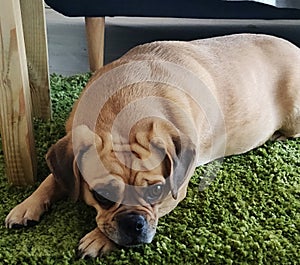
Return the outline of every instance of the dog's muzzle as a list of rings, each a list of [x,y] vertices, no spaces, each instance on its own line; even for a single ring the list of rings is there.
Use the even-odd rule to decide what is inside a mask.
[[[117,216],[116,220],[118,225],[119,239],[117,244],[124,246],[135,246],[151,242],[154,236],[156,229],[149,225],[146,219],[143,215],[135,213],[125,213]]]

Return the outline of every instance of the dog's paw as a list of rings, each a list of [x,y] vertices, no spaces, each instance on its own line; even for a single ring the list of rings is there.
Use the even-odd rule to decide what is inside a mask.
[[[8,228],[20,228],[25,226],[29,227],[34,225],[38,223],[40,219],[40,216],[44,213],[45,209],[45,206],[35,202],[33,203],[32,204],[30,200],[25,200],[25,201],[19,204],[10,211],[5,220],[5,226]]]
[[[83,237],[80,241],[78,251],[79,249],[79,254],[81,258],[102,256],[103,255],[108,253],[116,249],[117,249],[117,245],[108,238],[97,228],[95,228],[95,229]]]

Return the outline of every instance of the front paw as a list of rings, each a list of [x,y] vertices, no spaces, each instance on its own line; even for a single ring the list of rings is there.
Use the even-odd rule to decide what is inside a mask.
[[[94,257],[101,256],[114,250],[117,249],[117,245],[101,232],[99,228],[95,228],[95,229],[83,237],[80,241],[78,251],[79,249],[79,254],[82,258],[89,257]]]
[[[13,208],[7,216],[5,220],[5,224],[7,228],[18,228],[26,226],[32,226],[38,223],[40,219],[40,216],[44,213],[45,209],[45,206],[41,204],[31,200],[27,199]]]

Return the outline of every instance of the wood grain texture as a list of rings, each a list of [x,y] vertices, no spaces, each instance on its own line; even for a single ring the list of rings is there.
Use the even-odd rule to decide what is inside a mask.
[[[0,94],[0,114],[1,136],[6,166],[6,171],[9,182],[16,185],[32,184],[34,182],[36,173],[36,163],[34,151],[34,142],[32,126],[31,111],[31,100],[25,51],[22,27],[21,14],[19,0],[0,0]]]
[[[47,38],[46,29],[45,17],[44,0],[20,0],[22,20],[26,51],[30,85],[33,108],[33,116],[40,118],[47,119],[51,117],[51,105],[50,100],[49,79],[48,56]]]
[[[93,72],[97,70],[103,66],[104,56],[104,45],[105,23],[105,18],[103,17],[86,17],[85,20],[86,30],[87,40],[88,50],[90,69]]]

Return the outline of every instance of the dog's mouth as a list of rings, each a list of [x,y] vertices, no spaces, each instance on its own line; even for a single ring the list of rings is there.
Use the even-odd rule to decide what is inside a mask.
[[[141,237],[142,238],[129,238],[126,240],[122,239],[124,240],[119,241],[119,245],[121,246],[128,247],[138,247],[145,244],[150,243],[151,243],[152,239],[150,240],[146,239]]]
[[[127,213],[125,214],[120,214],[115,218],[116,222],[116,228],[114,233],[106,233],[109,238],[117,244],[121,246],[128,247],[136,247],[144,244],[151,243],[155,234],[156,230],[156,225],[150,225],[149,223],[143,215],[135,213]]]

